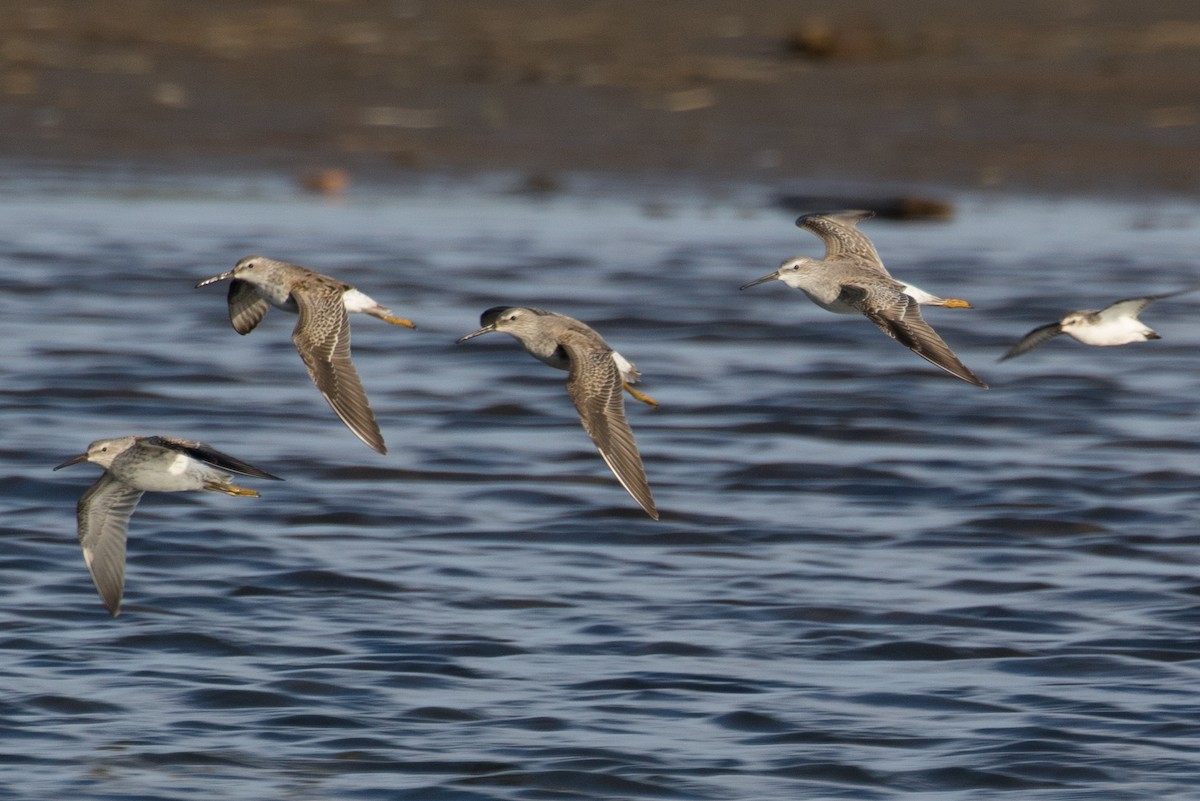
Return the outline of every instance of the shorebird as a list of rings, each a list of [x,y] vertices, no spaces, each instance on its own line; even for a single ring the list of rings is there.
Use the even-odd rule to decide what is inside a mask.
[[[516,338],[528,353],[551,367],[569,372],[566,384],[568,393],[578,411],[583,427],[618,480],[651,518],[659,518],[633,434],[624,411],[623,389],[648,405],[658,406],[654,400],[630,387],[641,377],[635,366],[610,347],[596,331],[580,321],[565,315],[536,308],[496,306],[481,314],[481,328],[459,338],[459,343],[490,332],[504,332]]]
[[[1066,334],[1085,345],[1098,346],[1115,346],[1161,338],[1159,334],[1140,321],[1137,316],[1149,305],[1158,300],[1193,291],[1196,286],[1174,292],[1119,300],[1100,310],[1078,310],[1069,312],[1057,322],[1034,328],[1018,341],[999,361],[1007,360],[1023,354],[1043,344],[1059,334]]]
[[[56,466],[55,470],[86,461],[100,465],[106,472],[81,497],[77,505],[78,537],[88,569],[103,602],[112,616],[119,614],[124,582],[125,548],[128,521],[145,491],[167,492],[209,490],[236,496],[260,496],[257,491],[234,485],[230,473],[275,480],[281,480],[262,470],[221,452],[204,443],[165,436],[127,436],[91,442],[86,451]]]
[[[259,324],[271,305],[299,315],[292,339],[312,379],[329,404],[349,429],[368,446],[382,454],[387,454],[386,446],[350,354],[350,331],[348,313],[361,312],[395,325],[416,328],[410,320],[393,316],[390,311],[353,286],[301,266],[259,256],[251,256],[240,260],[233,270],[197,282],[197,288],[231,278],[228,296],[229,315],[233,327],[239,334],[246,335]]]
[[[871,212],[852,211],[835,214],[810,214],[797,218],[796,225],[818,235],[827,249],[822,259],[800,256],[786,260],[779,269],[742,286],[743,290],[771,280],[778,280],[803,291],[810,300],[826,310],[838,313],[862,313],[887,334],[926,360],[959,378],[982,388],[988,386],[970,370],[921,316],[919,305],[938,305],[954,308],[970,308],[969,302],[954,298],[941,298],[891,276],[884,266],[870,240],[855,228],[855,223],[873,216]]]

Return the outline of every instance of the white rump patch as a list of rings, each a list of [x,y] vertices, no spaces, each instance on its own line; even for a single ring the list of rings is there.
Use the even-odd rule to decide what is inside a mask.
[[[367,295],[356,289],[351,288],[343,293],[343,300],[344,306],[347,312],[361,312],[378,307],[379,304]]]
[[[614,350],[612,356],[620,372],[622,379],[629,384],[637,383],[641,376],[635,365],[627,360],[618,352]]]

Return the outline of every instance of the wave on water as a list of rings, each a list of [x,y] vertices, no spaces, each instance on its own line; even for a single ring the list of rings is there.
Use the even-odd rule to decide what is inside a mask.
[[[1063,337],[1015,361],[995,361],[1024,332],[1068,310],[1191,283],[1200,207],[1174,207],[1172,227],[1150,227],[1134,205],[968,198],[952,223],[913,226],[878,220],[863,225],[894,272],[975,303],[975,310],[926,310],[926,317],[992,388],[985,392],[942,374],[860,318],[828,314],[782,284],[736,289],[796,253],[819,255],[819,244],[763,201],[660,199],[652,216],[637,193],[570,193],[539,200],[445,186],[330,204],[268,193],[240,196],[225,187],[176,197],[32,192],[0,200],[0,336],[6,352],[0,454],[6,489],[0,723],[1,798],[314,799],[956,799],[1017,792],[1024,799],[1195,797],[1200,603],[1197,561],[1196,297],[1170,298],[1146,311],[1163,340],[1120,348],[1086,348]],[[276,310],[247,338],[229,328],[223,292],[191,288],[252,251],[296,261],[352,282],[420,326],[414,332],[354,319],[355,360],[392,453],[371,453],[341,425],[310,382],[289,338],[294,319]],[[100,473],[93,465],[50,471],[94,438],[161,433],[198,438],[285,478],[256,498],[148,493],[130,521],[125,605],[111,620],[95,595],[75,539],[74,503]],[[641,369],[659,408],[626,405],[663,519],[651,522],[614,480],[583,431],[558,374],[501,336],[455,345],[497,303],[538,304],[589,321]]]

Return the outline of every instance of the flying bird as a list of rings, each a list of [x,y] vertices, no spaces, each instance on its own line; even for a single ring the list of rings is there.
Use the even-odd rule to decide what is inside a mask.
[[[655,407],[658,403],[629,386],[641,377],[635,366],[610,347],[595,330],[572,317],[536,308],[496,306],[481,314],[482,327],[458,339],[459,343],[490,332],[508,333],[519,341],[526,351],[551,367],[568,371],[567,391],[579,414],[583,427],[618,480],[651,518],[659,518],[632,430],[624,411],[623,390],[628,390],[635,398]]]
[[[298,265],[258,256],[241,259],[233,270],[197,282],[197,288],[229,279],[228,306],[232,326],[239,334],[246,335],[258,326],[271,305],[299,315],[292,339],[312,379],[326,400],[345,424],[360,440],[379,453],[386,454],[386,445],[360,379],[351,359],[349,313],[361,312],[395,325],[416,328],[410,320],[392,316],[391,311],[351,285]]]
[[[113,617],[119,614],[124,584],[126,537],[129,519],[144,492],[214,491],[236,496],[258,497],[258,491],[234,485],[230,473],[273,480],[282,479],[224,453],[203,442],[161,436],[128,436],[91,442],[86,451],[56,466],[55,470],[86,461],[102,466],[106,472],[82,495],[77,505],[78,537],[89,572],[105,606]]]
[[[1024,336],[1006,353],[1001,357],[1001,361],[1019,356],[1047,342],[1060,334],[1066,334],[1086,345],[1105,347],[1115,346],[1161,338],[1159,334],[1140,321],[1138,315],[1153,302],[1194,290],[1196,286],[1174,292],[1119,300],[1100,310],[1085,309],[1072,311],[1063,316],[1059,321],[1034,328]]]
[[[870,240],[855,227],[857,223],[874,215],[866,211],[850,211],[833,214],[812,214],[799,217],[795,224],[817,235],[824,243],[826,251],[822,259],[800,256],[786,260],[779,269],[742,286],[743,290],[771,280],[779,280],[791,287],[802,290],[810,300],[826,310],[838,313],[862,313],[887,334],[926,360],[959,378],[982,388],[988,386],[970,370],[921,316],[920,305],[937,305],[953,308],[970,308],[966,300],[939,297],[892,277],[883,264]]]

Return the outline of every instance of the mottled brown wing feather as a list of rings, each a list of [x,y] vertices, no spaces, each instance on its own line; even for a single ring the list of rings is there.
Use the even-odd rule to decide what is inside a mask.
[[[118,615],[123,592],[127,523],[144,492],[116,480],[106,473],[86,491],[77,504],[78,538],[92,579],[105,606],[113,616]]]
[[[318,287],[314,289],[293,290],[293,295],[298,305],[299,319],[293,333],[293,341],[305,364],[312,379],[327,401],[349,429],[367,445],[382,454],[386,454],[386,446],[358,374],[351,360],[349,321],[339,291]]]
[[[851,211],[837,214],[811,214],[802,216],[796,220],[796,225],[813,233],[821,239],[826,247],[825,260],[832,260],[842,258],[854,258],[870,262],[876,267],[887,272],[872,242],[855,227],[857,222],[874,216],[872,211]]]
[[[564,333],[561,343],[570,360],[570,370],[567,382],[568,393],[580,415],[583,427],[618,480],[649,516],[655,520],[659,518],[632,430],[625,415],[622,380],[611,350],[607,346],[597,347],[597,341],[583,332],[569,331]]]
[[[924,359],[957,377],[982,388],[987,388],[986,384],[971,371],[921,316],[918,303],[913,298],[898,290],[878,293],[871,295],[859,286],[844,286],[840,298],[857,308],[883,331]]]
[[[227,297],[230,319],[233,327],[239,334],[246,335],[262,321],[270,306],[269,302],[260,295],[255,287],[248,282],[232,278]]]

